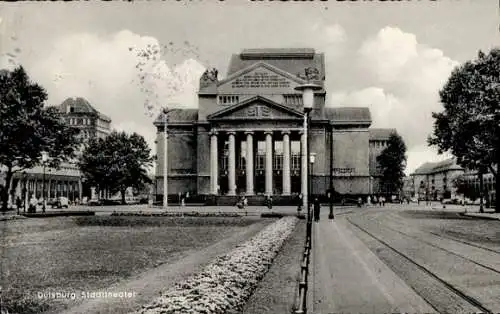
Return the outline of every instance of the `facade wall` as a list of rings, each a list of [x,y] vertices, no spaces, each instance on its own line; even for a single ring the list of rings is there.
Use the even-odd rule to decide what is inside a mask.
[[[334,173],[339,172],[346,171],[351,173],[351,175],[358,176],[369,176],[369,134],[367,129],[348,129],[344,130],[334,130],[334,141],[333,145],[334,153],[334,161],[333,163]]]
[[[199,126],[197,134],[197,156],[199,156],[196,161],[197,163],[197,173],[198,177],[197,182],[197,190],[199,194],[209,194],[210,190],[210,136],[209,131],[204,127]],[[220,148],[222,146],[221,143],[218,143]],[[219,155],[221,155],[220,149],[219,150]]]
[[[169,176],[168,183],[168,195],[175,195],[179,193],[184,193],[189,192],[191,195],[196,194],[197,188],[197,178],[194,174],[190,176]],[[159,199],[163,197],[163,177],[158,177],[156,183],[156,191],[155,193]]]
[[[315,160],[313,167],[313,175],[318,176],[322,176],[329,175],[329,153],[326,148],[327,140],[328,133],[323,129],[312,129],[309,139],[311,141],[310,146],[310,153],[316,153]]]
[[[456,189],[453,182],[458,176],[464,173],[464,170],[456,169],[451,169],[433,173],[423,174],[413,174],[411,175],[413,183],[411,192],[409,193],[414,193],[416,195],[420,195],[420,198],[425,198],[426,194],[428,193],[432,199],[440,199],[444,197],[444,193],[447,192],[453,193]]]

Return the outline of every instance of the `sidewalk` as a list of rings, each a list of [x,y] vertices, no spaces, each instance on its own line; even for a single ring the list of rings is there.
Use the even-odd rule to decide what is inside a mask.
[[[327,213],[323,214],[319,223],[313,223],[313,241],[312,267],[313,285],[308,296],[311,300],[309,308],[310,313],[320,314],[337,313],[429,313],[435,311],[401,279],[371,252],[351,231],[347,221],[340,215],[333,220],[328,220]]]

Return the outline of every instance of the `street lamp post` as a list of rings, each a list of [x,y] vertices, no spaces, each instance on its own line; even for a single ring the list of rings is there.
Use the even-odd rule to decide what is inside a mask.
[[[48,153],[44,151],[40,154],[42,154],[42,163],[43,169],[42,188],[42,212],[45,213],[46,207],[46,203],[45,186],[46,174],[45,170],[46,166],[46,163],[48,159]]]
[[[304,120],[304,137],[306,149],[306,154],[302,154],[303,158],[306,158],[306,160],[303,164],[306,168],[304,172],[307,176],[307,185],[308,189],[303,198],[304,206],[307,206],[308,212],[308,222],[310,222],[310,205],[311,203],[309,199],[310,195],[309,187],[310,177],[308,169],[307,170],[308,164],[307,159],[310,153],[310,142],[308,138],[309,134],[308,130],[310,123],[310,112],[312,111],[314,103],[314,91],[322,90],[322,87],[318,85],[310,83],[306,83],[306,84],[295,87],[295,90],[301,91],[303,100]],[[310,230],[308,230],[308,234],[310,235]]]
[[[310,153],[309,156],[310,170],[308,186],[308,193],[310,196],[310,202],[312,205],[313,201],[311,201],[313,198],[314,193],[313,188],[312,178],[313,174],[313,168],[315,160],[316,154],[317,153]],[[311,210],[311,207],[313,206],[309,206],[309,210]]]
[[[329,205],[329,214],[328,218],[330,219],[334,219],[333,206],[333,125],[330,125],[330,159],[329,180],[329,191],[328,195]]]
[[[167,116],[168,112],[167,108],[163,108],[163,117],[164,131],[163,164],[163,207],[165,210],[168,209],[168,155],[168,140],[167,123],[168,121]]]
[[[303,186],[302,188],[303,192],[303,205],[308,207],[307,208],[306,241],[304,254],[305,258],[303,269],[305,269],[304,277],[301,282],[302,287],[302,297],[299,308],[295,313],[307,313],[307,305],[308,275],[310,258],[309,258],[313,243],[312,238],[312,234],[311,203],[309,199],[310,193],[310,177],[309,170],[310,148],[310,142],[308,138],[308,125],[310,125],[310,112],[312,111],[314,103],[314,91],[322,90],[322,87],[308,82],[306,84],[295,87],[295,90],[302,92],[303,106],[304,113],[303,132],[304,132],[302,152],[302,175],[305,176],[306,181],[306,185],[304,188],[304,180],[302,180]],[[311,161],[314,162],[314,156]]]
[[[484,179],[483,175],[483,171],[481,168],[478,173],[479,177],[479,188],[480,206],[480,213],[483,213],[484,211],[484,202],[483,197],[484,183],[483,179]]]

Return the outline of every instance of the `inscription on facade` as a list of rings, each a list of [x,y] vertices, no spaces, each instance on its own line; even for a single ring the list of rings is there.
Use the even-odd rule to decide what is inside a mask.
[[[232,82],[232,88],[289,88],[291,83],[287,79],[276,74],[269,73],[265,72],[254,72],[254,73],[242,76],[238,78]]]
[[[349,176],[353,174],[354,174],[355,170],[354,168],[333,168],[333,175],[340,176]]]

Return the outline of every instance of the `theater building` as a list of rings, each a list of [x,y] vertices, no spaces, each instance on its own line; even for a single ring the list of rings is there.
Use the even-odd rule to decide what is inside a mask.
[[[312,167],[312,194],[325,194],[332,180],[335,191],[342,194],[365,195],[378,192],[378,176],[376,157],[385,146],[392,129],[369,129],[372,122],[369,108],[358,107],[325,106],[325,55],[312,49],[246,49],[231,57],[226,78],[220,79],[216,69],[207,70],[200,79],[197,109],[173,109],[167,113],[168,153],[168,194],[186,193],[202,195],[228,196],[245,195],[271,195],[275,197],[289,197],[301,193],[306,181],[307,174],[302,171],[302,154],[304,139],[303,127],[304,117],[301,92],[294,88],[309,82],[319,85],[323,88],[315,92],[308,137],[311,153],[315,153],[315,161]],[[157,132],[156,199],[163,198],[163,154],[164,118],[161,114],[154,122]]]

